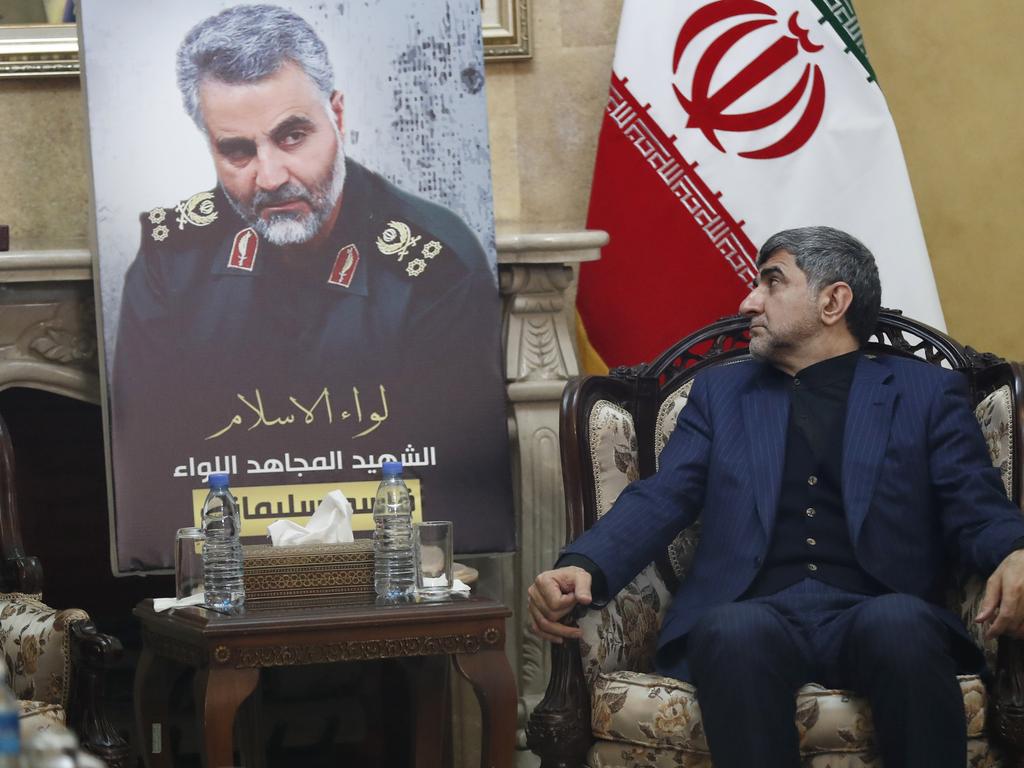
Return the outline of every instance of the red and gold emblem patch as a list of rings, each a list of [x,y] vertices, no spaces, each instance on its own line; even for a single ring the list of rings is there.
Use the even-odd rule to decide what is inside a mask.
[[[258,247],[259,237],[253,228],[246,228],[235,235],[227,267],[252,272]]]
[[[352,243],[341,248],[336,257],[328,283],[347,288],[351,285],[360,258],[358,248]]]

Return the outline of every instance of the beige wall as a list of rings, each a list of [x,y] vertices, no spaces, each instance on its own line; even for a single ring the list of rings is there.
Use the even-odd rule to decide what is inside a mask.
[[[988,0],[983,4],[951,0],[856,0],[870,54],[902,138],[950,333],[977,348],[1024,361],[1024,336],[1017,307],[1024,292],[1024,270],[1017,267],[1015,225],[1024,215],[1017,179],[1024,168],[1024,143],[1014,133],[1024,117],[1024,59],[1015,48],[1024,34],[1024,19],[1015,0]],[[487,64],[496,211],[499,221],[576,226],[584,223],[598,129],[606,94],[621,0],[532,0],[533,60]],[[10,223],[15,246],[27,237],[83,237],[87,229],[85,152],[81,106],[75,81],[0,81],[0,223]]]
[[[1019,0],[986,0],[982,3],[952,0],[855,0],[869,55],[897,125],[905,153],[949,331],[955,338],[974,347],[1024,362],[1024,272],[1017,226],[1024,221],[1024,142],[1019,135],[1024,118],[1024,58],[1020,51],[1024,20]]]

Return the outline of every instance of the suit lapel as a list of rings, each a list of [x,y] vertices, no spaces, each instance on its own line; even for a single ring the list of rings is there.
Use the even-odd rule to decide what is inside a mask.
[[[848,400],[844,432],[842,470],[842,493],[847,522],[852,541],[855,547],[875,489],[888,442],[896,396],[895,388],[888,384],[891,374],[886,367],[868,357],[862,357],[858,363],[851,386]]]
[[[767,371],[760,378],[758,384],[741,399],[746,438],[750,461],[750,472],[754,490],[757,511],[769,539],[775,523],[785,455],[786,433],[789,415],[790,400],[783,376]]]

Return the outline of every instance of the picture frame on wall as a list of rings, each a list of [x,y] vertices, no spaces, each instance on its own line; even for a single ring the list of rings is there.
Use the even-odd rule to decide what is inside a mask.
[[[77,30],[74,24],[48,24],[0,25],[0,78],[26,77],[78,76],[80,69]],[[528,59],[532,54],[529,20],[529,0],[481,0],[485,60],[506,61]]]

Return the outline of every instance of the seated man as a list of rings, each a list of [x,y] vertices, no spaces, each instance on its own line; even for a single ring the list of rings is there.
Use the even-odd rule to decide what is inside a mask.
[[[857,239],[825,226],[776,233],[758,252],[759,281],[739,307],[751,321],[751,360],[699,373],[654,475],[630,485],[600,522],[566,549],[554,570],[540,574],[528,591],[533,632],[556,643],[581,631],[557,623],[577,604],[599,603],[614,595],[700,514],[703,528],[691,572],[676,594],[661,627],[656,662],[659,673],[695,683],[715,768],[798,767],[798,735],[794,722],[796,689],[809,682],[857,691],[870,700],[882,762],[891,767],[963,768],[966,761],[965,715],[955,674],[978,671],[984,662],[959,619],[940,604],[951,557],[989,578],[978,622],[989,622],[988,635],[1023,634],[1024,518],[1006,497],[972,413],[963,376],[924,362],[889,356],[869,357],[860,351],[877,323],[881,291],[873,256]]]

